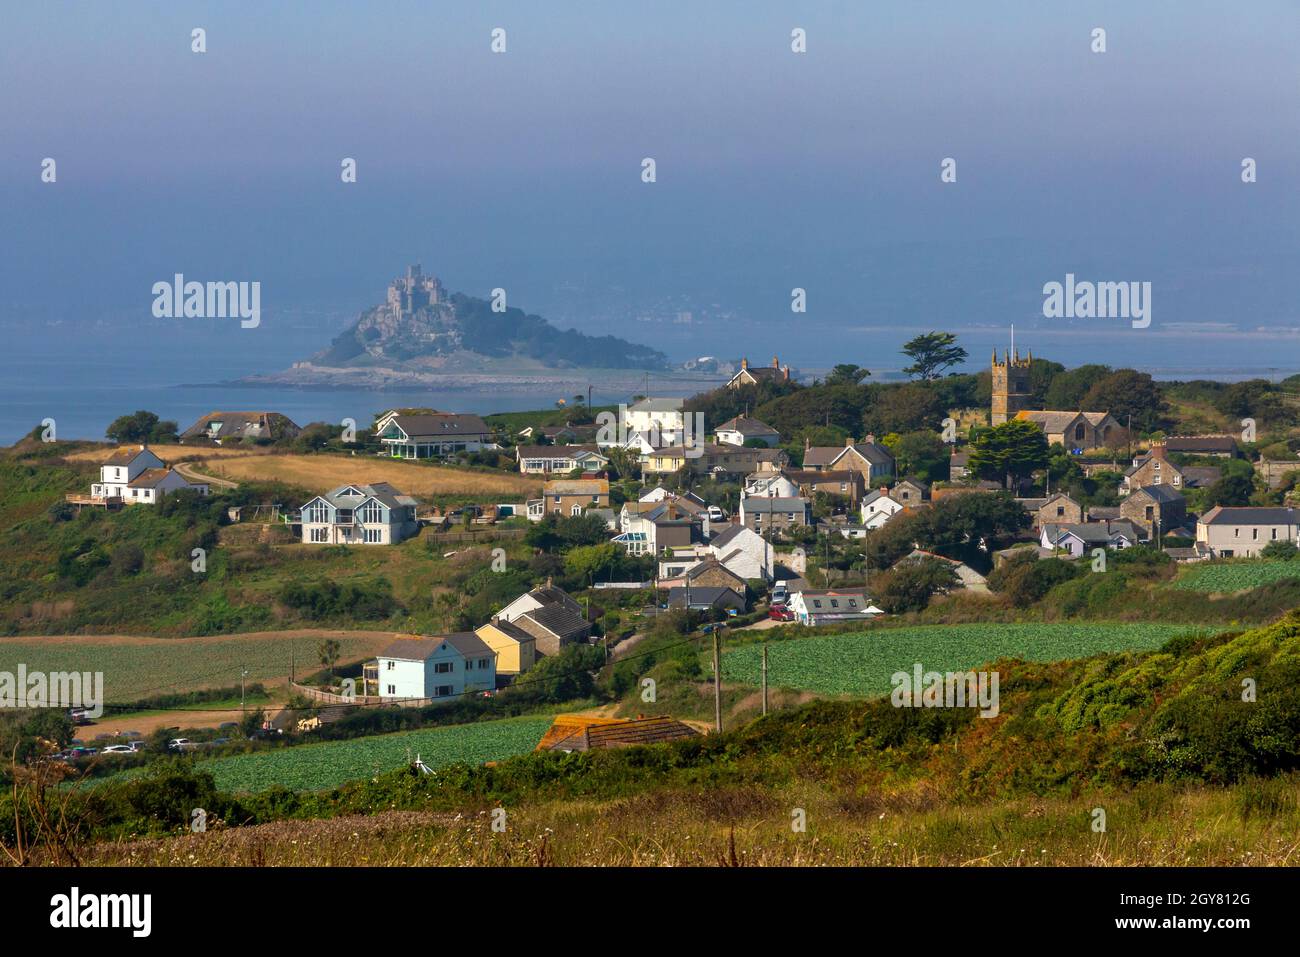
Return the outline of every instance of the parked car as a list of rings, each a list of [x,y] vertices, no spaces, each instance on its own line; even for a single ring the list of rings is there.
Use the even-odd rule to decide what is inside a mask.
[[[192,751],[198,749],[199,744],[187,738],[176,738],[169,741],[167,747],[168,750],[177,752]]]
[[[784,605],[789,598],[788,581],[784,580],[778,580],[774,586],[771,595],[771,606]]]
[[[132,754],[136,753],[137,749],[127,744],[120,744],[118,745],[111,745],[102,749],[101,753],[107,755]]]
[[[768,617],[773,620],[782,621],[792,621],[796,618],[794,611],[784,605],[773,605],[769,610]]]

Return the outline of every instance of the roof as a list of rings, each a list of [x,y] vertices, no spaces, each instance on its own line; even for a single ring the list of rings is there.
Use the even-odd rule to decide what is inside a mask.
[[[744,525],[736,524],[730,524],[722,531],[712,536],[709,541],[710,547],[719,548],[725,546],[744,533],[755,534]]]
[[[102,464],[108,466],[127,466],[138,456],[147,452],[153,454],[144,444],[137,447],[120,447],[110,454],[108,458],[104,460]]]
[[[687,725],[668,716],[660,716],[633,719],[603,718],[579,715],[558,715],[537,746],[536,750],[584,751],[598,749],[655,744],[699,736],[699,732]]]
[[[752,512],[765,513],[802,511],[807,507],[808,503],[806,499],[799,497],[784,497],[750,496],[742,499],[741,504],[746,513]],[[762,506],[757,505],[764,502]]]
[[[151,468],[143,471],[134,479],[128,483],[128,487],[137,488],[152,488],[158,485],[172,474],[172,470],[168,468]]]
[[[276,438],[288,433],[297,434],[301,428],[285,415],[271,411],[214,411],[202,417],[180,435],[181,439],[210,435],[216,438],[223,438],[232,436]],[[212,426],[220,426],[214,432]]]
[[[648,397],[640,400],[627,407],[629,412],[680,412],[684,404],[684,398],[652,398]]]
[[[418,505],[418,501],[412,497],[400,492],[389,483],[382,482],[369,485],[354,484],[341,486],[321,496],[335,506],[353,507],[367,498],[372,498],[389,508]],[[361,495],[343,494],[349,489],[357,489]]]
[[[549,604],[525,613],[519,618],[528,618],[546,630],[562,638],[569,637],[587,632],[590,627],[589,623],[576,612],[561,604]]]
[[[1222,469],[1218,467],[1206,466],[1202,467],[1191,466],[1181,468],[1184,486],[1193,488],[1206,487],[1215,483],[1222,477]]]
[[[873,465],[887,465],[894,461],[893,455],[886,447],[874,442],[864,442],[842,446],[825,446],[811,447],[805,450],[804,459],[805,467],[814,466],[818,467],[831,465],[849,450],[855,451]]]
[[[411,438],[420,437],[456,435],[488,435],[491,431],[479,416],[471,414],[438,413],[436,414],[417,414],[413,415],[401,414],[394,416],[392,422]]]
[[[1064,432],[1083,413],[1075,411],[1022,410],[1016,415],[1016,419],[1031,421],[1043,428],[1044,432],[1055,434]]]
[[[590,495],[597,494],[608,495],[609,485],[608,479],[587,479],[562,479],[547,481],[544,487],[544,495]]]
[[[496,654],[481,639],[471,632],[465,632],[438,636],[398,638],[392,642],[378,653],[377,658],[389,658],[414,661],[424,661],[441,648],[444,643],[450,646],[465,657]]]
[[[787,468],[774,475],[770,473],[760,473],[754,481],[760,481],[764,479],[774,479],[778,476],[783,477],[796,484],[806,483],[810,484],[844,482],[852,482],[861,474],[849,469],[839,470],[791,469]]]
[[[714,432],[725,431],[735,431],[745,433],[779,435],[777,430],[759,420],[745,416],[736,416],[715,428]]]
[[[535,637],[512,622],[500,619],[495,619],[481,626],[479,630],[486,628],[492,628],[504,635],[521,643],[528,642],[535,642]]]
[[[684,577],[689,581],[699,577],[707,571],[721,571],[743,584],[743,580],[740,575],[728,568],[715,556],[709,555],[687,569],[684,573]]]
[[[1068,534],[1076,537],[1087,544],[1105,544],[1118,535],[1135,542],[1141,540],[1141,531],[1129,520],[1111,521],[1076,523],[1045,523],[1043,529],[1049,541],[1056,542],[1061,537]]]
[[[1201,451],[1214,452],[1236,452],[1238,447],[1235,437],[1228,435],[1192,435],[1188,436],[1170,436],[1165,439],[1166,450],[1170,452],[1192,453]]]
[[[1168,504],[1183,500],[1182,494],[1170,485],[1149,485],[1141,487],[1134,491],[1133,496],[1144,493],[1149,497],[1162,504]]]
[[[704,605],[714,605],[720,600],[728,596],[743,605],[745,600],[735,589],[724,586],[690,586],[689,591],[691,606]],[[668,602],[670,606],[680,603],[684,604],[687,596],[688,589],[684,586],[674,586],[668,589]]]
[[[598,456],[603,459],[608,460],[599,450],[598,446],[594,445],[549,445],[545,446],[533,445],[516,447],[517,458],[521,459],[527,457],[558,458],[570,457],[575,458],[583,456]]]
[[[1255,507],[1215,506],[1199,518],[1201,523],[1209,525],[1300,525],[1300,510],[1292,507]]]

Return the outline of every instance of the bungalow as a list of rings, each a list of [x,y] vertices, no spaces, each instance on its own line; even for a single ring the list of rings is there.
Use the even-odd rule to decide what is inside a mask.
[[[1068,450],[1078,452],[1110,446],[1122,439],[1124,430],[1120,423],[1107,412],[1077,412],[1044,410],[1022,410],[1015,415],[1017,420],[1033,422],[1043,430],[1049,445],[1060,444]]]
[[[804,469],[827,471],[850,469],[861,473],[867,487],[882,478],[892,477],[895,472],[895,458],[888,448],[875,442],[874,435],[868,435],[862,443],[856,443],[853,438],[848,438],[844,447],[806,447],[803,464]]]
[[[747,358],[742,358],[740,368],[727,383],[726,387],[730,389],[738,389],[748,386],[755,386],[762,382],[779,382],[784,383],[790,381],[790,369],[788,365],[782,367],[777,356],[773,356],[771,365],[767,367],[751,367]]]
[[[676,586],[669,588],[667,602],[669,608],[700,611],[732,609],[743,613],[748,608],[744,596],[730,587],[720,586]]]
[[[953,450],[950,455],[949,480],[955,482],[965,479],[970,475],[969,464],[970,453],[966,451],[959,451]]]
[[[403,638],[394,641],[377,654],[378,693],[381,698],[427,700],[451,699],[465,694],[494,690],[496,686],[496,653],[473,633],[465,632],[438,636]]]
[[[1240,507],[1216,506],[1201,516],[1197,523],[1196,536],[1197,545],[1207,549],[1212,557],[1255,557],[1272,541],[1289,541],[1300,545],[1300,509],[1292,507]]]
[[[562,589],[553,585],[552,580],[548,578],[545,584],[522,594],[496,613],[494,618],[509,622],[522,615],[541,608],[556,605],[562,606],[577,614],[582,614],[584,607]]]
[[[1123,549],[1137,545],[1146,538],[1140,529],[1130,521],[1110,521],[1063,524],[1047,523],[1042,526],[1040,532],[1040,546],[1047,549],[1066,551],[1071,558],[1080,558],[1095,548],[1112,549]]]
[[[716,427],[715,434],[718,442],[738,446],[744,446],[751,442],[759,442],[768,447],[777,445],[780,440],[780,433],[768,425],[758,420],[744,416],[737,416]]]
[[[137,447],[120,447],[101,463],[100,481],[91,485],[89,497],[74,494],[67,496],[69,501],[79,504],[116,506],[122,504],[155,504],[170,492],[188,489],[205,496],[209,494],[209,485],[205,483],[192,483],[170,467],[144,444]]]
[[[274,440],[296,437],[302,429],[286,416],[276,412],[264,411],[234,411],[226,412],[214,411],[202,417],[180,435],[180,442],[207,440],[219,445],[226,440]]]
[[[610,460],[594,445],[578,445],[574,446],[517,446],[515,455],[522,474],[566,474],[579,469],[592,472],[606,470]]]
[[[446,456],[457,453],[480,451],[491,443],[491,431],[478,415],[445,413],[410,415],[399,413],[388,418],[384,429],[377,434],[381,443],[387,447],[391,457],[408,459]]]
[[[747,476],[741,489],[741,497],[799,497],[802,493],[800,486],[786,471],[776,472],[755,472]],[[808,472],[804,474],[822,474]]]
[[[528,671],[536,662],[536,637],[517,625],[496,616],[473,632],[497,655],[497,674],[512,677]]]
[[[793,611],[796,621],[806,626],[869,620],[883,614],[882,610],[872,604],[868,594],[861,590],[844,590],[816,591],[807,590],[793,593],[786,605]]]
[[[395,544],[417,533],[419,528],[416,516],[417,500],[400,492],[388,483],[375,483],[371,485],[356,484],[341,486],[304,504],[300,510],[302,542],[309,544]]]

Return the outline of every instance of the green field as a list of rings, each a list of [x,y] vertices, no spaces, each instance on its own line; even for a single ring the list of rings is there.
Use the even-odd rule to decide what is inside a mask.
[[[927,670],[944,671],[968,669],[1006,656],[1042,661],[1084,657],[1104,652],[1153,649],[1181,633],[1207,630],[1203,626],[1142,623],[1088,623],[982,624],[884,628],[859,633],[813,636],[769,643],[769,686],[805,690],[823,694],[878,695],[890,692],[890,676],[899,671],[911,671],[918,661]],[[750,644],[726,652],[723,661],[724,679],[758,686],[761,680],[761,645]]]
[[[247,669],[249,682],[289,676],[292,663],[299,678],[321,670],[317,652],[320,636],[291,637],[273,634],[265,638],[236,636],[181,639],[128,640],[93,638],[77,641],[30,638],[0,640],[0,671],[15,672],[20,662],[30,671],[103,672],[105,703],[130,703],[152,695],[193,690],[204,687],[232,687],[240,683],[241,671]],[[373,653],[386,639],[370,635],[362,637],[338,637],[341,647],[339,662],[355,661]]]
[[[1258,587],[1287,578],[1300,578],[1300,561],[1280,561],[1245,560],[1231,562],[1199,564],[1186,569],[1176,582],[1174,587],[1185,590],[1228,593]]]
[[[533,750],[552,721],[552,717],[527,717],[435,728],[299,746],[214,759],[198,766],[212,774],[218,789],[237,792],[264,790],[278,784],[294,790],[321,790],[399,768],[418,756],[431,768],[462,762],[476,764],[501,759]]]

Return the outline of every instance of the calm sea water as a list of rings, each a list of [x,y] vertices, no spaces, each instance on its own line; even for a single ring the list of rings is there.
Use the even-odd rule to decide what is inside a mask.
[[[47,417],[55,419],[61,439],[103,439],[106,425],[120,414],[146,408],[185,427],[212,410],[266,409],[282,412],[300,424],[351,417],[364,424],[378,411],[397,406],[428,406],[446,411],[487,413],[553,407],[558,397],[554,388],[524,394],[490,389],[371,391],[217,386],[246,375],[279,371],[321,347],[329,338],[319,330],[270,325],[251,336],[230,325],[197,324],[166,326],[50,326],[6,335],[5,376],[0,377],[0,444],[11,444]],[[1091,361],[1141,369],[1163,379],[1213,378],[1227,381],[1256,377],[1276,379],[1300,371],[1300,336],[1187,330],[1082,330],[1018,329],[1017,346],[1072,366]],[[778,326],[755,325],[742,337],[734,329],[698,327],[663,346],[676,360],[703,353],[729,357],[748,351],[752,362],[768,363],[773,353],[804,370],[825,369],[837,362],[852,361],[871,369],[875,380],[900,378],[899,346],[921,329],[853,325],[823,326],[810,322],[794,337]],[[1008,330],[989,327],[959,330],[959,340],[971,354],[972,367],[983,368],[990,350],[1008,345]],[[603,392],[597,383],[594,402],[609,403],[627,400],[627,394]]]

